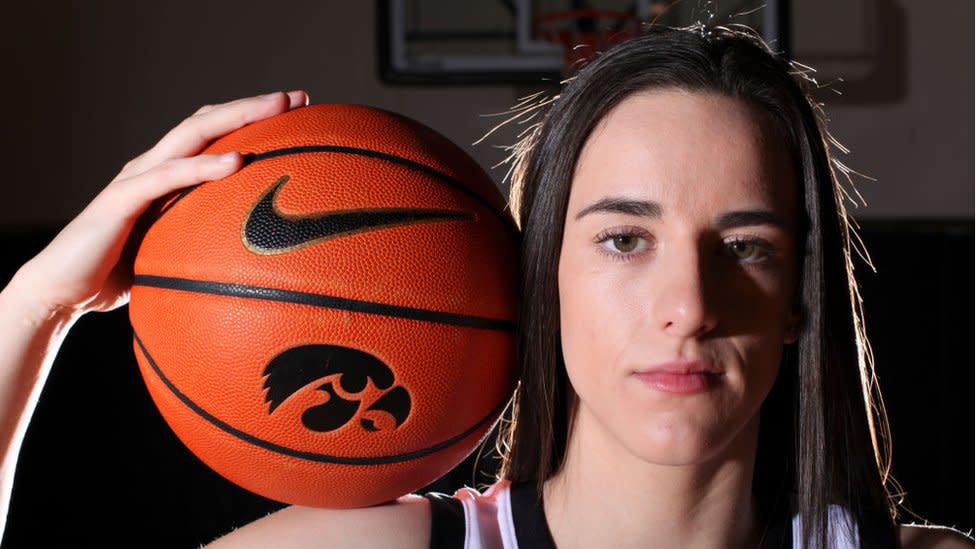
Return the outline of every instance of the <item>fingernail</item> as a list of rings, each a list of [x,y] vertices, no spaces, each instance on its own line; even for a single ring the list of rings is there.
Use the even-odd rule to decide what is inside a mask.
[[[291,98],[297,98],[301,100],[301,105],[308,106],[310,98],[308,94],[303,90],[292,90],[286,93]]]
[[[231,163],[236,162],[238,156],[238,152],[228,152],[230,153],[225,153],[219,156],[218,161],[222,163]]]

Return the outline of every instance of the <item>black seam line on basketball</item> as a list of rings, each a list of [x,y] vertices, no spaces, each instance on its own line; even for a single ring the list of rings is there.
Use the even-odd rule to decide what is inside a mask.
[[[347,465],[381,465],[402,462],[423,457],[459,442],[481,427],[484,423],[499,415],[509,400],[507,396],[490,412],[467,430],[432,446],[418,450],[396,455],[356,458],[321,454],[293,449],[264,440],[240,430],[230,425],[209,413],[180,391],[163,373],[149,353],[138,334],[133,330],[133,337],[145,359],[158,377],[170,391],[192,411],[216,427],[244,441],[259,447],[291,457],[317,462]]]
[[[134,276],[133,285],[200,293],[291,303],[414,320],[478,329],[511,332],[515,330],[513,321],[489,318],[379,303],[305,292],[221,282],[197,280],[142,274]]]
[[[488,211],[497,217],[518,242],[521,238],[519,232],[512,220],[497,210],[481,196],[451,176],[420,163],[409,159],[383,152],[355,147],[332,145],[309,145],[276,149],[258,153],[248,153],[243,156],[242,169],[252,163],[271,158],[295,154],[325,152],[329,152],[358,155],[393,162],[420,171],[443,181],[474,199]]]
[[[174,206],[178,202],[181,200],[191,192],[200,186],[202,184],[197,184],[183,190],[166,205],[158,214],[157,219],[160,218]]]

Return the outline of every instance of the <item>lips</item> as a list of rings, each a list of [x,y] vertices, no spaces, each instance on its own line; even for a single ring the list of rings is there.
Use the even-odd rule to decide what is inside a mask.
[[[724,374],[722,369],[707,361],[697,360],[686,361],[682,360],[661,363],[633,372],[634,376],[643,383],[651,388],[661,392],[678,395],[688,395],[704,392],[716,386]]]

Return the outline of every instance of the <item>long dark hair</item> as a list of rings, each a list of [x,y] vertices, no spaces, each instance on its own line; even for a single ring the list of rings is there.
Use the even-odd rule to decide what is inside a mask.
[[[525,116],[545,115],[514,149],[511,202],[523,235],[520,325],[517,350],[521,376],[514,400],[512,421],[500,438],[502,455],[501,477],[516,482],[535,483],[540,494],[545,481],[561,468],[574,411],[573,395],[561,353],[557,269],[572,178],[579,152],[595,124],[623,99],[640,90],[671,88],[716,93],[749,102],[770,115],[789,149],[801,183],[805,217],[799,237],[803,253],[799,297],[804,322],[796,344],[785,346],[778,379],[762,407],[753,490],[765,519],[791,508],[800,515],[806,547],[826,547],[828,505],[842,505],[852,514],[865,545],[895,546],[894,507],[887,491],[889,460],[887,426],[861,320],[860,299],[851,262],[851,229],[844,204],[844,189],[836,172],[842,166],[832,160],[822,110],[812,98],[801,68],[773,53],[760,38],[746,31],[698,27],[682,29],[651,26],[641,35],[607,50],[563,84],[558,96],[547,100],[536,98],[518,107]]]

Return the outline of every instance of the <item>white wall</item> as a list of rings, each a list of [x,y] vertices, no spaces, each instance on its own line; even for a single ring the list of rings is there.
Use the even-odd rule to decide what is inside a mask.
[[[869,206],[858,211],[860,217],[974,218],[974,68],[973,32],[974,2],[967,0],[928,0],[924,2],[901,0],[796,0],[794,7],[794,52],[799,61],[817,66],[821,84],[843,78],[835,87],[842,94],[823,93],[831,119],[832,134],[853,152],[841,160],[877,181],[857,178],[858,186]]]
[[[16,3],[5,7],[1,46],[7,54],[3,77],[5,197],[0,203],[0,227],[58,226],[77,213],[128,159],[150,146],[162,133],[200,105],[273,89],[305,87],[316,102],[359,102],[395,110],[425,122],[467,148],[486,167],[504,157],[492,146],[510,141],[510,132],[480,147],[468,146],[500,119],[478,116],[506,109],[521,91],[511,87],[390,87],[379,83],[375,62],[374,1],[331,2],[298,0],[284,4],[221,1],[115,2]],[[884,79],[861,81],[859,96],[835,101],[830,109],[835,135],[855,152],[846,161],[879,181],[860,185],[871,206],[858,214],[868,217],[972,218],[974,198],[973,145],[973,3],[964,1],[796,0],[796,51],[801,60],[820,57],[838,73],[870,74],[877,62],[871,56],[898,54],[904,74],[903,96],[892,98]],[[856,45],[858,24],[876,34],[890,27],[869,23],[879,4],[882,11],[902,13],[904,57],[894,47],[873,53],[870,47]],[[852,61],[837,61],[857,49]],[[491,171],[500,180],[503,169]]]

